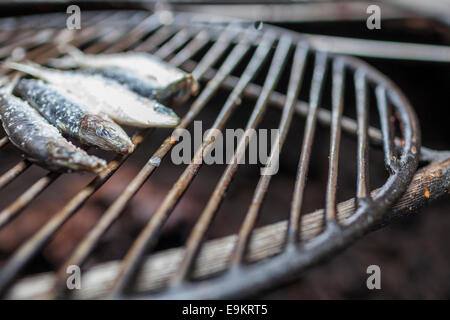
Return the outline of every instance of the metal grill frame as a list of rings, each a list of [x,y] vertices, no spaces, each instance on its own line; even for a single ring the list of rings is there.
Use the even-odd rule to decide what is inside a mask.
[[[145,16],[146,12],[97,14],[87,17],[93,22],[71,41],[74,45],[81,45],[96,39],[85,51],[90,53],[123,51],[129,48],[151,52],[175,65],[191,70],[195,78],[206,78],[209,82],[194,102],[178,128],[186,128],[220,86],[233,89],[213,127],[220,128],[231,114],[240,95],[258,97],[248,128],[256,127],[268,103],[283,107],[280,125],[282,143],[294,113],[307,116],[307,123],[291,218],[287,227],[284,251],[273,258],[248,265],[243,262],[251,247],[254,225],[270,179],[263,176],[255,192],[255,205],[251,207],[239,235],[239,239],[229,258],[231,265],[227,272],[199,283],[190,279],[202,248],[204,235],[213,217],[236,166],[229,166],[210,200],[187,244],[176,275],[170,278],[169,289],[143,296],[123,294],[139,272],[143,256],[155,240],[159,230],[198,171],[200,166],[189,166],[174,186],[126,256],[112,286],[102,297],[115,298],[222,298],[252,294],[278,283],[347,245],[368,230],[394,203],[406,188],[417,167],[420,149],[420,131],[413,111],[406,99],[392,82],[371,67],[357,59],[316,52],[315,68],[310,105],[297,100],[304,60],[308,52],[315,52],[300,34],[268,26],[264,35],[253,32],[238,32],[232,27],[199,29],[194,26],[184,29],[188,22],[197,17],[187,14],[177,14],[173,26],[160,26],[157,15]],[[321,224],[325,226],[323,233],[311,235],[307,242],[302,237],[304,214],[300,214],[302,189],[305,185],[307,169],[315,125],[317,121],[331,125],[330,169],[325,210],[317,213]],[[112,175],[128,157],[118,155],[100,175],[81,191],[60,211],[16,251],[0,271],[0,291],[4,293],[23,267],[38,253],[59,229]],[[66,297],[65,287],[65,267],[72,264],[82,265],[102,235],[120,215],[124,208],[158,166],[151,159],[164,157],[175,143],[174,136],[169,136],[128,186],[103,215],[96,227],[92,230],[58,272],[51,290],[41,297],[46,298]],[[358,134],[358,182],[356,199],[336,206],[335,199],[339,143],[341,130]],[[29,32],[27,36],[16,38],[0,49],[0,59],[8,56],[13,48],[20,46],[36,47],[26,57],[40,63],[58,54],[54,44],[47,41],[54,35],[58,40],[69,37],[71,32],[45,29]],[[386,166],[392,171],[384,187],[370,193],[365,178],[367,170],[366,152],[369,142],[381,143],[384,149]],[[0,229],[16,216],[41,192],[58,177],[58,173],[50,173],[38,181],[11,205],[0,213]],[[358,89],[357,100],[358,116],[356,122],[342,115],[343,71],[345,67],[355,71],[355,84]],[[365,97],[368,83],[378,83],[377,94],[381,119],[381,132],[368,126]],[[320,108],[320,91],[328,60],[333,60],[333,104],[331,113]],[[274,91],[286,54],[296,46],[295,61],[287,96]],[[253,76],[264,61],[276,37],[280,38],[266,82],[262,88],[252,83]],[[96,25],[103,19],[112,21],[122,16],[139,21],[128,33],[119,31],[109,33]],[[255,44],[258,48],[240,79],[229,74],[247,51]],[[0,177],[0,188],[4,187],[28,168],[31,164],[23,160]],[[402,124],[403,142],[393,137],[387,100],[392,103]],[[209,41],[209,37],[215,37],[213,46],[198,64],[189,59]],[[231,44],[235,46],[218,71],[210,68]],[[151,130],[139,130],[133,137],[133,142],[139,145]],[[448,176],[445,170],[445,178],[440,195],[448,188]],[[246,147],[245,142],[238,145],[237,157]],[[150,37],[136,46],[141,37],[154,31]],[[0,140],[0,148],[9,143],[6,137]],[[175,56],[170,56],[174,50],[183,47]],[[435,161],[437,155],[425,148]],[[0,39],[9,38],[0,31]],[[394,155],[398,150],[402,155],[398,159]],[[19,32],[13,28],[8,35]],[[198,151],[194,157],[200,157],[203,153]]]

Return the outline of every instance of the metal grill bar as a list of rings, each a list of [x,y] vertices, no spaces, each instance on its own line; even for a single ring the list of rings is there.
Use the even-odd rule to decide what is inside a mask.
[[[181,47],[189,40],[190,36],[190,31],[189,33],[187,29],[182,29],[176,33],[170,40],[155,52],[155,55],[161,58],[167,57],[179,48]]]
[[[24,32],[20,33],[22,32],[7,30],[9,31],[2,31],[4,30],[0,31],[0,43],[2,43],[4,45],[8,43],[8,40],[13,39],[17,39],[13,36],[18,35],[20,38],[20,35],[25,36],[26,34],[31,32],[32,31]]]
[[[332,95],[332,117],[330,142],[329,163],[329,172],[326,193],[325,215],[328,223],[332,223],[336,222],[336,192],[337,188],[338,166],[339,152],[341,129],[341,121],[343,109],[344,72],[344,62],[339,58],[334,60],[333,67],[332,82],[333,80]]]
[[[268,104],[283,107],[279,128],[282,134],[273,145],[268,164],[275,164],[275,149],[281,148],[289,128],[294,111],[307,117],[305,132],[287,234],[288,248],[295,248],[320,234],[324,220],[346,222],[341,230],[343,238],[354,232],[347,228],[363,214],[371,204],[359,201],[371,198],[367,181],[367,143],[384,141],[384,149],[394,153],[398,150],[403,154],[397,168],[405,173],[405,158],[409,157],[413,167],[416,160],[410,155],[417,153],[418,137],[409,133],[417,131],[416,124],[404,110],[397,116],[405,142],[395,138],[389,102],[399,111],[400,106],[409,106],[406,100],[392,88],[392,84],[381,76],[351,60],[340,60],[333,56],[332,113],[319,107],[329,57],[325,53],[317,52],[309,103],[297,101],[308,49],[297,43],[287,96],[274,90],[291,44],[283,44],[288,37],[281,37],[263,87],[250,83],[267,57],[276,36],[265,33],[241,78],[229,75],[256,42],[255,31],[250,29],[242,36],[218,71],[212,69],[241,28],[230,25],[221,30],[206,24],[201,28],[182,25],[161,25],[156,15],[144,18],[141,13],[116,15],[129,20],[136,18],[139,23],[120,24],[122,30],[93,26],[85,27],[81,33],[58,32],[52,44],[49,38],[36,45],[30,42],[26,47],[35,46],[35,50],[29,50],[27,57],[41,63],[59,54],[56,44],[69,41],[78,46],[93,42],[85,51],[90,53],[123,51],[133,47],[138,51],[150,51],[174,64],[188,67],[196,79],[205,78],[209,81],[179,125],[178,129],[186,128],[221,87],[232,89],[212,128],[220,130],[236,107],[237,102],[244,95],[258,99],[245,130],[256,128]],[[193,296],[203,297],[202,289],[194,282],[187,283],[188,277],[195,279],[229,268],[229,261],[255,261],[279,252],[285,242],[286,223],[280,223],[273,245],[272,249],[268,250],[268,242],[261,242],[261,229],[253,229],[271,177],[263,176],[259,182],[236,244],[236,238],[230,238],[227,249],[217,252],[213,261],[205,262],[205,257],[211,258],[211,242],[204,243],[205,235],[237,167],[230,164],[226,169],[211,196],[187,243],[185,252],[179,251],[178,260],[166,263],[167,270],[152,270],[145,275],[157,281],[140,288],[141,281],[137,282],[138,291],[158,288],[169,280],[169,287],[175,289],[168,296],[192,292]],[[203,156],[211,147],[216,133],[212,131],[194,157],[192,162],[181,175],[119,265],[118,272],[104,284],[103,297],[122,297],[136,275],[148,269],[147,263],[142,265],[143,255],[155,245],[162,227],[200,168]],[[42,296],[48,298],[61,297],[64,292],[67,265],[76,264],[81,266],[96,246],[100,238],[118,218],[124,209],[175,143],[178,134],[176,129],[163,143],[127,187],[111,205],[97,223],[60,268]],[[20,271],[48,242],[63,225],[116,170],[126,160],[127,156],[118,156],[108,164],[108,168],[86,186],[14,253],[0,272],[0,293],[4,293],[9,284]],[[317,121],[331,126],[329,173],[325,211],[320,210],[310,215],[301,214],[301,206],[310,155]],[[341,129],[358,136],[357,213],[348,219],[355,210],[353,199],[336,206],[337,167]],[[342,115],[344,71],[347,63],[355,75],[357,122]],[[367,123],[367,79],[384,90],[384,97],[377,93],[382,131],[369,127]],[[16,214],[52,182],[45,175],[13,203],[22,204],[15,210]],[[0,190],[30,166],[26,161],[17,164],[0,177]],[[295,259],[286,267],[299,266],[298,257],[306,254],[302,246],[300,251],[285,250],[285,258],[274,259],[273,263],[282,263],[283,259]],[[396,173],[391,171],[391,178],[384,188],[372,191],[374,202],[392,186]],[[210,41],[215,42],[198,64],[190,59]],[[236,161],[245,153],[248,141],[244,138],[239,143],[233,156]],[[238,277],[248,274],[247,284],[254,280],[253,267],[237,272]],[[216,284],[226,284],[222,294],[232,292],[225,275]],[[148,132],[141,131],[132,138],[138,145]],[[321,237],[321,241],[342,235],[335,233]],[[104,21],[112,21],[113,14],[103,15]],[[8,143],[6,137],[0,140],[0,148]],[[165,253],[152,254],[151,261]],[[316,241],[320,253],[324,244]],[[401,175],[407,181],[410,173]],[[306,171],[301,179],[301,167]],[[260,253],[254,251],[260,243]],[[26,201],[20,202],[22,196]]]
[[[230,43],[234,38],[237,34],[239,29],[235,28],[233,29],[231,24],[220,35],[215,43],[196,66],[196,67],[192,69],[192,74],[195,79],[201,79],[206,73],[217,61],[221,57],[225,50],[229,47]],[[220,80],[220,84],[224,82],[231,72],[231,68],[230,68],[217,71],[221,73],[221,77],[215,80]],[[217,86],[210,85],[210,82],[209,82],[204,90],[217,90]],[[230,61],[229,66],[233,66],[238,62],[232,63]],[[215,75],[207,79],[212,80]],[[235,51],[235,55],[240,52]]]
[[[9,141],[7,137],[6,136],[0,139],[0,148],[1,148],[6,145]]]
[[[305,189],[310,156],[311,155],[312,143],[316,124],[317,112],[326,71],[327,59],[327,54],[318,52],[315,56],[315,64],[310,94],[310,102],[303,140],[302,147],[295,184],[288,229],[288,242],[294,245],[297,241],[300,229],[300,217],[304,191]]]
[[[19,41],[24,41],[22,40],[29,38],[27,37],[32,37],[40,31],[33,30],[29,30],[24,32],[16,31],[4,31],[2,32],[2,36],[3,40],[2,41],[3,46],[4,46],[8,45],[9,47],[12,43],[16,43]]]
[[[387,168],[393,172],[395,171],[395,167],[394,163],[395,159],[394,157],[393,136],[393,132],[391,124],[391,110],[390,106],[387,101],[386,92],[386,88],[382,86],[378,86],[376,90],[376,94],[378,105],[379,114],[380,114],[381,129],[383,137],[383,143],[385,159],[385,164]]]
[[[187,61],[190,57],[194,55],[206,45],[210,40],[207,32],[203,30],[195,36],[193,40],[191,41],[180,51],[171,59],[170,58],[169,63],[176,66],[180,66],[183,62]]]
[[[358,131],[357,122],[350,118],[342,115],[342,121],[341,125],[344,132],[356,136],[358,135]],[[275,107],[282,108],[286,100],[286,96],[280,92],[274,91],[269,98],[269,103]],[[325,126],[329,126],[331,123],[331,113],[324,107],[318,108],[317,121]],[[375,145],[382,144],[382,132],[377,128],[371,126],[367,128],[369,137],[371,142]],[[250,83],[244,91],[243,95],[249,98],[258,98],[262,88],[258,84]],[[301,100],[296,103],[295,107],[297,114],[304,117],[308,115],[309,103]],[[232,76],[228,76],[223,83],[223,86],[228,89],[234,88],[239,78]],[[210,80],[216,71],[211,69],[202,77],[206,80]],[[394,139],[395,149],[402,149],[402,143],[400,138],[397,137]],[[359,73],[364,73],[364,71],[360,69]],[[422,147],[423,150],[428,148]],[[189,62],[188,66],[192,66]]]
[[[162,43],[173,35],[176,31],[177,30],[170,26],[163,26],[155,32],[152,36],[134,48],[134,50],[139,51],[144,51],[149,52],[154,50],[155,49]]]
[[[368,129],[367,127],[368,119],[367,83],[364,72],[359,70],[355,74],[354,81],[355,85],[356,103],[357,112],[358,150],[357,158],[358,163],[357,172],[357,192],[356,196],[359,202],[370,199],[368,176],[368,161],[369,157],[368,152],[369,150],[367,141]]]
[[[51,172],[45,176],[41,178],[36,182],[29,188],[18,198],[11,204],[6,208],[0,212],[0,229],[19,214],[20,214],[25,207],[35,198],[42,192],[62,174]]]
[[[258,182],[250,207],[246,215],[239,234],[234,253],[231,260],[231,263],[236,264],[240,263],[246,251],[251,232],[252,232],[262,200],[267,188],[270,175],[264,175],[262,179]],[[263,87],[260,97],[257,102],[255,109],[266,107],[268,98],[275,88],[285,64],[287,55],[292,45],[292,40],[288,37],[285,36],[281,38],[270,69]],[[279,165],[274,160],[274,155],[280,151],[285,130],[289,129],[289,125],[285,120],[285,115],[283,112],[279,130],[282,131],[273,144],[271,152],[268,160],[267,161],[266,168]],[[282,125],[286,126],[286,129],[280,126]]]
[[[2,175],[0,178],[0,190],[4,188],[6,186],[12,181],[16,178],[28,168],[31,164],[30,162],[26,161],[21,161]],[[2,226],[2,223],[0,223],[0,230]]]

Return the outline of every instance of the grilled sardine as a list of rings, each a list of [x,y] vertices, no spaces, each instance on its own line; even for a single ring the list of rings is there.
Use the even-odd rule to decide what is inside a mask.
[[[27,158],[31,161],[36,162],[45,167],[51,170],[78,170],[99,172],[106,168],[106,162],[99,158],[89,155],[83,150],[75,146],[64,138],[56,128],[50,124],[33,108],[26,102],[12,95],[10,89],[4,88],[0,90],[0,115],[3,126],[11,142],[26,154]]]
[[[114,80],[108,79],[98,75],[91,75],[74,71],[63,71],[46,68],[30,63],[26,64],[22,64],[11,62],[6,62],[4,66],[26,73],[56,85],[66,90],[77,97],[90,107],[92,112],[105,113],[118,123],[138,127],[171,127],[176,126],[179,122],[179,118],[172,109],[166,107],[159,102],[142,97],[135,93],[127,89]]]

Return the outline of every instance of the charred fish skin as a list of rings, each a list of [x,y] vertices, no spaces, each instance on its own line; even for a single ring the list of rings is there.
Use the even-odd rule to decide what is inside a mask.
[[[128,136],[121,127],[106,117],[88,112],[77,100],[74,96],[62,89],[50,84],[47,84],[40,80],[26,79],[21,79],[13,91],[23,98],[43,116],[48,122],[56,127],[65,134],[78,139],[82,142],[91,145],[97,146],[105,150],[110,151],[127,154],[132,152],[135,147]]]
[[[147,99],[127,89],[114,80],[105,78],[99,75],[89,75],[74,71],[63,71],[46,68],[32,64],[22,64],[10,62],[6,62],[3,66],[26,73],[50,83],[60,86],[84,102],[92,108],[97,109],[97,113],[103,112],[120,124],[128,125],[138,127],[174,127],[179,123],[180,119],[172,109],[168,108],[154,100]]]
[[[100,172],[106,168],[106,162],[98,157],[88,155],[85,151],[78,148],[65,139],[56,128],[51,125],[34,109],[26,102],[4,91],[0,90],[0,115],[2,124],[11,142],[17,147],[25,153],[30,161],[35,162],[51,170],[66,171],[87,171]]]
[[[170,99],[176,103],[180,103],[184,101],[192,95],[196,95],[198,91],[198,83],[192,75],[163,61],[156,57],[144,52],[127,52],[111,54],[104,54],[92,55],[86,54],[74,47],[67,48],[68,56],[58,59],[53,59],[53,65],[62,67],[73,66],[96,69],[105,76],[109,77],[138,90],[142,90],[142,84],[136,88],[132,79],[118,74],[116,70],[128,73],[132,73],[135,77],[140,78],[142,83],[151,86],[147,89],[153,88],[157,93],[157,98],[164,103]],[[147,96],[148,93],[146,89],[142,95]]]
[[[14,89],[14,93],[26,100],[31,106],[41,113],[42,116],[51,124],[55,126],[61,131],[73,137],[78,137],[80,130],[82,120],[85,114],[85,112],[77,105],[65,98],[50,86],[39,80],[25,79],[21,79]]]

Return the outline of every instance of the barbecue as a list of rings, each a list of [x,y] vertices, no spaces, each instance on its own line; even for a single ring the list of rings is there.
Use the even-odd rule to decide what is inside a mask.
[[[254,23],[236,19],[226,20],[201,14],[173,12],[169,23],[166,14],[144,10],[86,11],[81,30],[70,31],[59,26],[65,23],[66,15],[52,14],[52,20],[44,15],[1,19],[0,24],[0,57],[17,65],[27,60],[43,65],[56,65],[63,60],[61,43],[68,43],[90,56],[128,52],[145,52],[188,74],[189,98],[184,94],[176,103],[168,104],[181,118],[174,128],[126,128],[136,149],[130,154],[100,154],[108,160],[107,168],[96,175],[76,175],[38,171],[39,176],[30,184],[11,195],[0,212],[0,232],[17,227],[18,221],[27,222],[32,216],[36,201],[64,183],[70,194],[66,199],[59,199],[47,219],[33,230],[17,247],[6,255],[0,266],[0,293],[7,299],[40,298],[50,299],[149,298],[176,298],[203,299],[248,297],[291,280],[321,261],[336,254],[369,231],[421,207],[448,192],[450,181],[450,154],[445,151],[436,151],[421,145],[420,123],[409,100],[393,81],[365,62],[352,56],[330,52],[313,41],[310,36],[267,24],[258,29]],[[291,183],[288,194],[277,194],[277,175],[260,174],[261,165],[241,165],[238,160],[246,156],[249,140],[238,140],[232,160],[225,165],[202,166],[202,157],[209,151],[221,132],[230,127],[241,128],[248,133],[261,127],[278,130],[279,134],[272,144],[265,166],[290,167]],[[70,249],[55,266],[31,275],[25,272],[54,239],[60,237],[67,224],[94,206],[89,204],[105,190],[114,191],[93,223],[69,245]],[[0,192],[6,191],[30,171],[38,169],[11,147],[4,134],[0,141],[1,167]],[[177,145],[177,131],[185,129],[190,130],[197,119],[207,119],[208,129],[199,148],[193,150],[192,161],[181,168],[170,164],[171,149]],[[128,208],[142,192],[149,201],[138,229],[123,237],[126,247],[102,258],[100,247],[106,247],[117,224],[133,224]],[[185,211],[195,213],[195,220],[173,246],[166,239]],[[83,271],[82,290],[68,290],[66,283],[68,266],[80,266]],[[225,234],[218,232],[216,222],[225,225],[233,210],[240,211],[239,228]],[[275,207],[287,208],[283,218],[270,219],[267,213]],[[243,185],[250,186],[252,191],[247,201],[236,200]],[[195,192],[207,193],[206,202],[199,204],[189,203]],[[314,171],[320,165],[326,177],[324,184],[316,182]],[[2,68],[2,83],[10,82],[16,72]],[[343,161],[351,161],[353,170],[343,177],[341,169]],[[342,196],[338,187],[345,183],[354,191]],[[33,21],[42,21],[40,29],[32,29]],[[309,192],[310,185],[321,192],[314,194]],[[198,95],[190,96],[194,91],[198,80]],[[136,171],[127,166],[140,163]],[[326,152],[317,152],[324,143]],[[317,207],[311,206],[313,200],[321,204]],[[212,179],[197,181],[213,174]],[[221,236],[210,237],[214,230]],[[258,224],[264,217],[268,223]],[[151,184],[154,177],[159,184]]]

